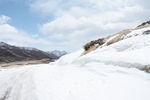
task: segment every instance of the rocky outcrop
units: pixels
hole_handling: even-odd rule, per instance
[[[85,45],[84,44],[84,49],[87,50],[88,50],[92,47],[97,45],[101,45],[104,44],[104,38],[99,38],[101,39],[95,40],[90,42]]]
[[[144,22],[140,25],[136,26],[138,27],[145,26],[150,24],[150,21],[145,21],[147,22]]]
[[[148,31],[144,31],[143,34],[146,35],[150,34],[150,30],[146,30]]]
[[[85,52],[81,55],[84,55],[98,48],[99,47],[107,46],[117,42],[121,40],[123,40],[123,36],[126,35],[132,31],[129,29],[126,30],[124,30],[115,34],[107,36],[108,37],[98,39],[90,42],[84,45],[84,48]]]
[[[123,38],[126,36],[131,32],[135,30],[142,29],[140,28],[145,28],[150,26],[150,21],[146,21],[148,22],[145,22],[135,28],[131,29],[127,29],[114,34],[108,36],[104,38],[96,39],[98,40],[91,41],[83,46],[84,50],[85,50],[82,55],[84,55],[92,51],[98,49],[96,48],[100,48],[104,46],[108,46],[112,44],[120,41],[126,38]],[[146,30],[148,31],[144,31],[143,34],[143,35],[147,35],[150,34],[150,30]],[[135,34],[135,36],[138,36],[138,34]],[[133,37],[131,36],[127,38]]]
[[[146,65],[140,70],[143,70],[149,73],[150,73],[150,65]]]

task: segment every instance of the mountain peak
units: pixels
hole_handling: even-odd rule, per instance
[[[55,50],[51,52],[49,52],[57,56],[58,57],[60,57],[68,53],[65,51]]]
[[[4,42],[0,42],[0,46],[8,46],[8,44]]]

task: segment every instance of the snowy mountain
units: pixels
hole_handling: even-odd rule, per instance
[[[30,60],[35,60],[44,59],[48,59],[52,60],[57,58],[59,57],[54,56],[56,55],[50,54],[49,54],[40,50],[33,48],[22,47],[18,47],[7,44],[3,42],[0,42],[0,63],[5,63],[17,61]]]
[[[133,29],[125,30],[120,32],[101,39],[95,40],[88,43],[83,47],[85,48],[76,52],[65,55],[55,62],[49,64],[31,65],[27,67],[26,66],[18,68],[5,69],[1,69],[0,74],[0,100],[149,100],[150,86],[150,73],[148,73],[150,69],[150,52],[149,54],[150,48],[150,24],[146,23]]]
[[[58,57],[59,57],[63,56],[67,54],[67,53],[68,52],[64,51],[55,50],[51,52],[48,52],[55,55]]]

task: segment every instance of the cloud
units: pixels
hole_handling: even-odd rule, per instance
[[[3,15],[1,15],[0,18],[0,24],[4,24],[8,22],[11,18],[7,16]]]
[[[56,15],[62,13],[60,12],[71,10],[69,9],[75,6],[80,6],[85,7],[90,6],[90,3],[88,1],[90,0],[33,0],[30,4],[31,9],[32,9],[38,12],[43,13],[47,13]]]
[[[143,0],[141,3],[141,0],[112,0],[114,1],[108,0],[33,0],[30,5],[31,8],[41,14],[41,13],[48,16],[54,15],[54,19],[48,22],[41,25],[40,29],[40,33],[45,35],[45,36],[51,40],[57,40],[53,42],[54,46],[62,46],[59,48],[64,48],[68,50],[70,49],[74,50],[80,48],[87,42],[93,39],[96,39],[122,30],[123,29],[135,27],[136,25],[140,24],[144,21],[145,21],[149,20],[150,12],[150,7],[148,6],[149,2],[148,0]],[[57,41],[62,41],[58,44]]]
[[[39,38],[37,34],[35,38],[35,35],[32,35],[28,34],[25,32],[18,29],[13,26],[12,26],[6,22],[11,18],[3,15],[0,19],[1,24],[0,25],[0,41],[6,42],[12,44],[12,45],[23,46],[30,46],[37,47],[40,43],[40,45],[44,45],[47,46],[51,44],[49,40],[44,39],[40,37]]]

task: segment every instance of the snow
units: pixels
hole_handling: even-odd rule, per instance
[[[7,44],[3,42],[0,42],[0,46],[3,46]]]
[[[81,64],[81,63],[83,64],[91,62],[99,62],[111,65],[115,65],[127,67],[136,67],[140,68],[144,66],[145,65],[149,65],[150,63],[149,58],[150,60],[150,52],[149,54],[150,48],[150,35],[148,36],[139,36],[132,38],[126,39],[115,44],[109,45],[111,46],[100,48],[102,49],[97,49],[96,51],[92,52],[89,54],[85,56],[81,57],[73,62],[73,63],[77,63]]]
[[[67,54],[67,52],[65,51],[54,50],[54,51],[48,53],[51,53],[57,56],[58,57],[59,57],[63,56]]]
[[[33,51],[41,51],[37,49],[36,48],[28,47],[20,47],[18,48],[31,51],[35,50]]]
[[[2,42],[0,42],[0,46],[4,46],[8,47],[10,46],[6,43]]]
[[[134,36],[138,35],[142,35],[144,31],[149,30],[150,30],[150,27],[146,27],[148,28],[144,28],[136,30],[135,30],[129,33],[128,35],[124,36],[124,38],[134,37]]]
[[[137,31],[136,34],[141,34],[137,36],[133,35],[121,41],[108,46],[103,47],[98,49],[83,56],[81,56],[83,49],[73,53],[68,54],[62,57],[57,61],[53,63],[47,64],[32,65],[24,66],[18,68],[0,69],[0,100],[148,100],[150,99],[149,95],[150,91],[150,74],[144,71],[139,70],[146,65],[150,65],[150,52],[149,54],[150,48],[150,35],[142,35],[141,32],[142,32],[148,29],[146,28]],[[129,35],[134,33],[133,30]]]

